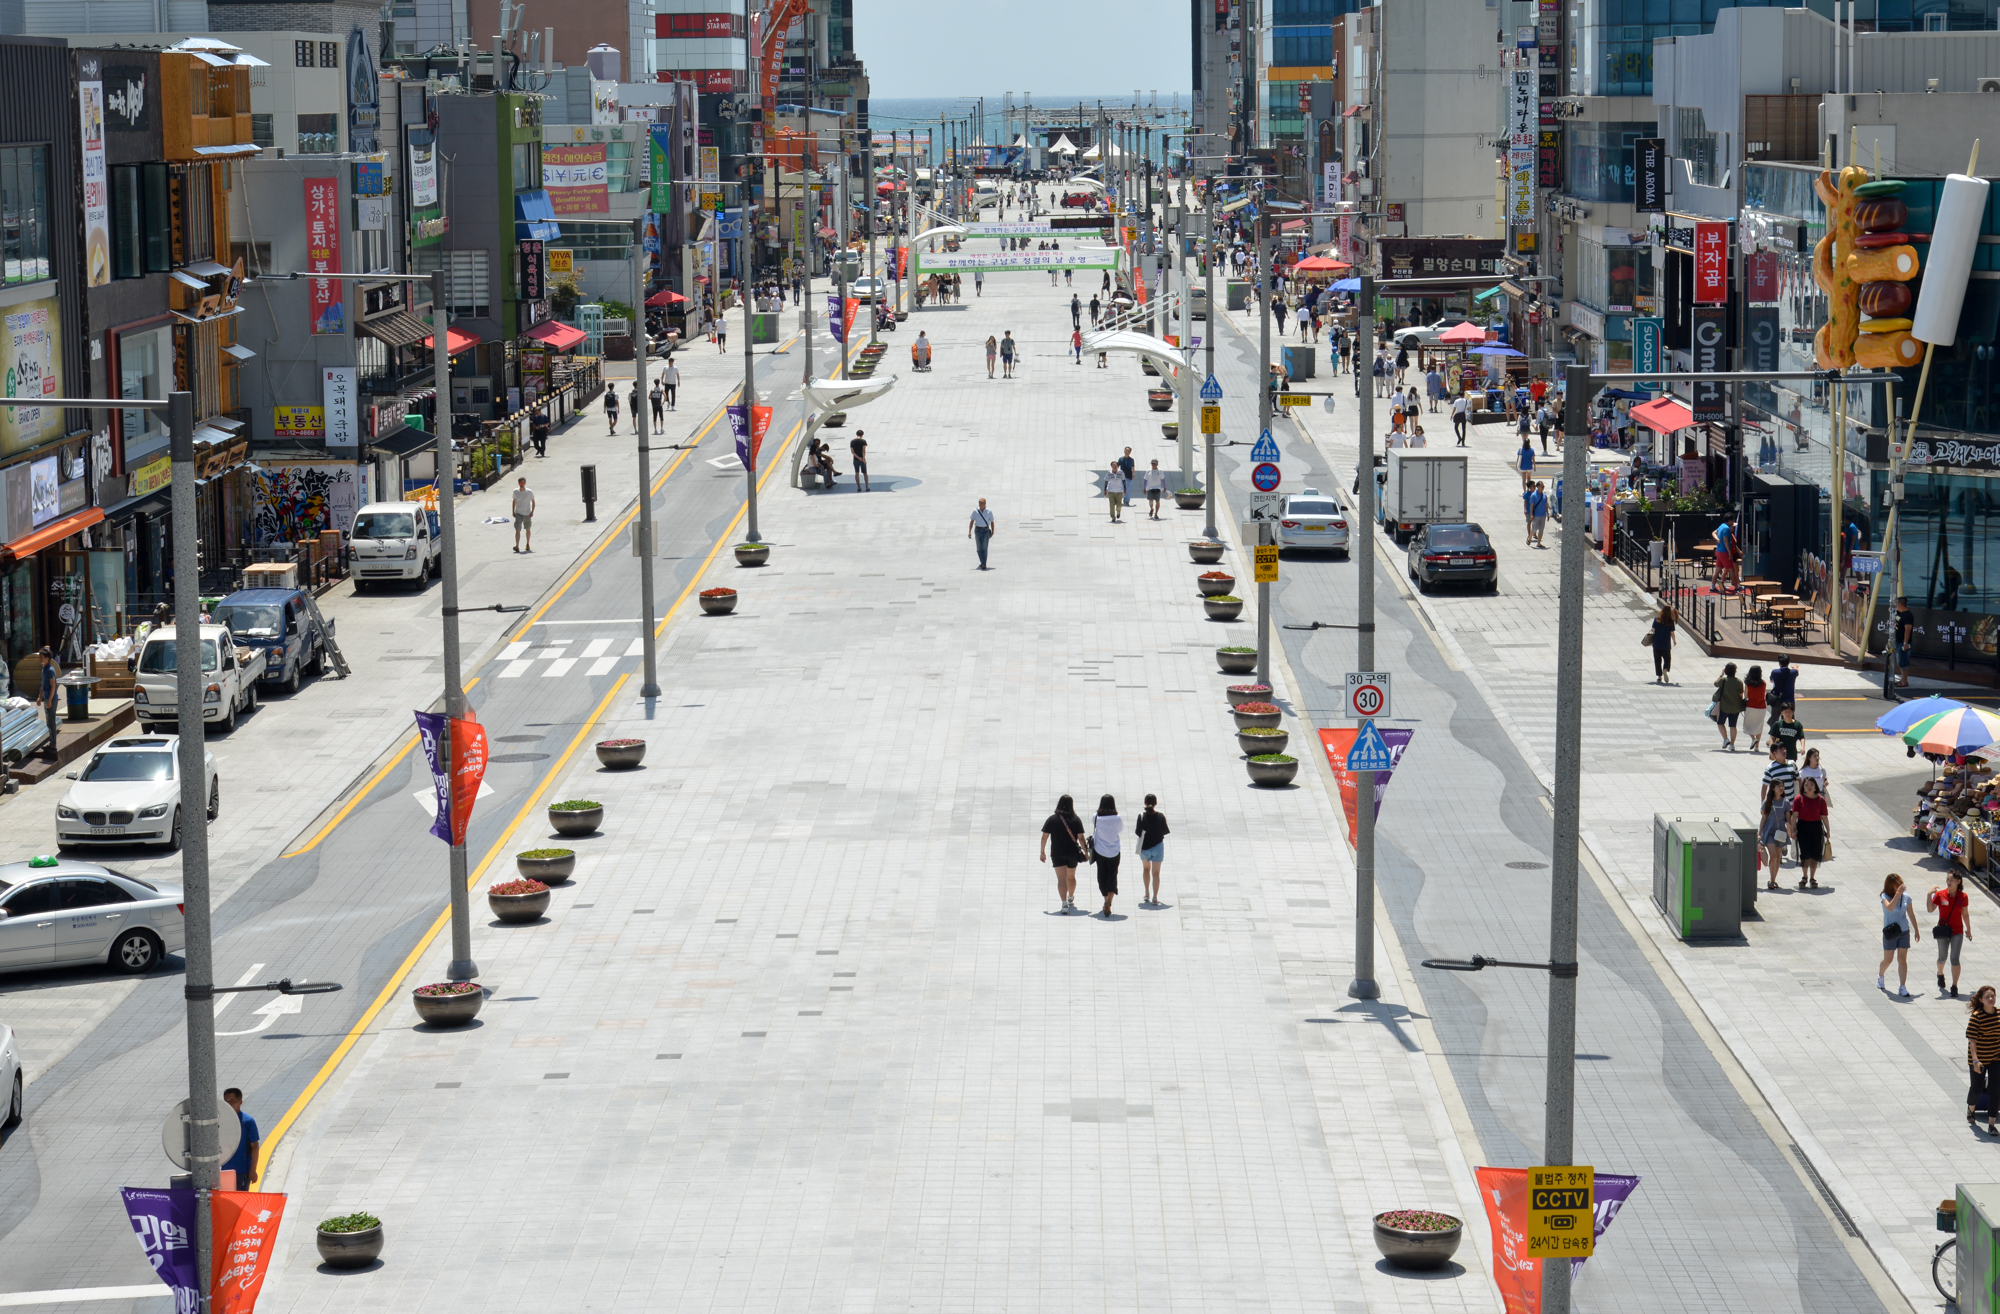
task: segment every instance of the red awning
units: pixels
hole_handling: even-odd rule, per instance
[[[542,342],[555,351],[566,351],[585,341],[588,335],[583,331],[550,319],[524,332],[521,336]],[[452,331],[448,329],[448,343],[456,343],[449,335]]]
[[[1631,416],[1645,426],[1664,435],[1692,425],[1695,421],[1690,408],[1670,398],[1663,397],[1630,409]]]
[[[647,298],[645,305],[657,307],[684,302],[689,298],[669,289],[663,289]]]
[[[446,337],[448,354],[454,356],[478,344],[479,339],[455,328],[448,328]],[[433,337],[428,335],[422,339],[421,344],[426,350],[433,350]]]
[[[98,507],[91,507],[55,521],[23,537],[5,544],[5,553],[16,559],[32,556],[39,551],[105,519],[104,510]]]

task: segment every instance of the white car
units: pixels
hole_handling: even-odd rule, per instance
[[[886,280],[863,277],[849,282],[847,296],[857,300],[885,303],[893,293],[890,285]]]
[[[19,1054],[14,1035],[9,1027],[0,1023],[0,1099],[5,1101],[0,1107],[0,1129],[16,1125],[21,1121],[24,1107],[24,1081]]]
[[[1463,315],[1449,315],[1430,325],[1409,327],[1396,330],[1392,335],[1397,347],[1414,349],[1420,346],[1427,347],[1439,345],[1443,333],[1468,321]]]
[[[132,877],[92,863],[46,855],[0,866],[0,972],[39,970],[61,965],[102,962],[127,973],[142,973],[158,966],[164,956],[185,950],[184,897],[179,886]]]
[[[66,774],[74,782],[56,807],[57,847],[96,843],[126,844],[141,843],[164,844],[170,851],[180,847],[182,830],[178,768],[178,735],[115,738],[94,752],[80,769]],[[212,822],[219,814],[219,780],[214,756],[204,748],[206,771],[206,815]]]
[[[1350,545],[1348,515],[1336,495],[1324,494],[1313,488],[1306,488],[1298,495],[1284,498],[1281,503],[1277,542],[1281,548],[1302,548],[1334,551],[1345,559]]]

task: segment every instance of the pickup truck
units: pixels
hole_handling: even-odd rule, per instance
[[[225,731],[233,729],[238,713],[254,710],[257,704],[257,684],[266,664],[263,650],[237,643],[226,625],[206,624],[199,627],[203,688],[203,721],[219,723]],[[134,699],[136,718],[144,729],[177,723],[177,628],[164,626],[149,634],[136,662]]]
[[[264,686],[281,688],[287,696],[298,693],[304,674],[319,675],[325,670],[327,642],[334,622],[327,620],[327,631],[323,634],[303,590],[280,588],[243,589],[224,598],[211,612],[214,623],[228,627],[239,649],[262,649],[265,661],[261,677]]]

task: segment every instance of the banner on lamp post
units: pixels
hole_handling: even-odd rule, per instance
[[[738,404],[726,408],[735,442],[738,458],[747,469],[756,470],[762,443],[769,429],[774,409],[767,406],[753,406],[751,431],[746,440],[743,419],[743,408]]]
[[[465,719],[454,720],[442,714],[419,711],[414,714],[431,771],[435,800],[434,820],[429,832],[451,844],[463,844],[474,804],[487,765],[488,745],[485,729],[469,713]],[[449,762],[446,753],[446,735],[451,736]]]
[[[1345,763],[1360,730],[1356,728],[1320,729],[1319,734],[1338,785],[1343,811],[1351,840],[1358,822],[1358,781],[1355,773],[1346,770]],[[1414,728],[1377,726],[1380,736],[1390,753],[1392,768],[1388,771],[1375,773],[1373,805],[1377,817],[1393,771],[1414,735]]]
[[[121,1192],[130,1222],[157,1276],[174,1293],[176,1314],[194,1314],[200,1306],[200,1286],[193,1236],[195,1221],[195,1194],[192,1188],[151,1189],[127,1187]]]
[[[1491,1228],[1494,1278],[1502,1296],[1505,1314],[1541,1314],[1541,1260],[1529,1257],[1527,1241],[1529,1214],[1529,1169],[1478,1167],[1475,1175]],[[1601,1238],[1642,1179],[1638,1176],[1597,1172],[1594,1179],[1593,1240]],[[1572,1258],[1571,1280],[1573,1284],[1586,1261]]]
[[[212,1230],[210,1314],[252,1314],[270,1263],[287,1197],[282,1193],[216,1191],[209,1194]]]

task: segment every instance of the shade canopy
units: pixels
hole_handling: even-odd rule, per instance
[[[1134,331],[1120,330],[1085,334],[1084,349],[1090,352],[1128,352],[1150,358],[1177,371],[1186,369],[1186,359],[1175,349],[1155,337]]]
[[[1937,754],[1970,754],[2000,742],[2000,717],[1976,708],[1960,707],[1916,724],[1903,734],[1903,741],[1923,752]]]
[[[688,300],[686,296],[668,289],[663,289],[648,297],[645,304],[649,306],[662,306],[684,302]]]
[[[1694,419],[1690,408],[1671,398],[1664,397],[1632,408],[1630,412],[1632,418],[1649,428],[1662,434],[1667,434],[1693,425]]]
[[[1483,327],[1468,321],[1454,326],[1441,334],[1439,340],[1442,344],[1453,345],[1468,345],[1484,343],[1486,339],[1486,332]]]
[[[1325,256],[1314,255],[1298,261],[1293,268],[1295,273],[1331,272],[1351,268],[1350,264]]]
[[[1358,292],[1361,288],[1361,281],[1357,276],[1336,281],[1330,285],[1332,290],[1340,292]]]
[[[584,342],[589,336],[581,330],[552,319],[536,325],[521,335],[540,342],[557,351],[566,351]],[[448,329],[448,346],[454,342]]]
[[[1945,713],[1964,708],[1965,703],[1935,695],[1909,701],[1876,719],[1876,726],[1886,734],[1902,734],[1918,724]]]
[[[1065,155],[1072,155],[1076,153],[1077,149],[1070,141],[1065,133],[1048,149],[1052,154]]]
[[[447,354],[454,356],[478,344],[479,339],[470,334],[448,327],[446,336]],[[433,349],[433,338],[427,335],[420,344],[427,350]]]
[[[1507,357],[1522,357],[1525,353],[1496,343],[1490,343],[1485,345],[1473,347],[1468,354]]]

